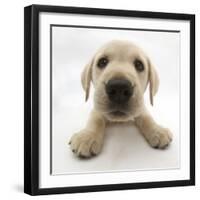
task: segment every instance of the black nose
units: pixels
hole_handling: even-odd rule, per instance
[[[130,82],[131,81],[129,81],[125,79],[110,79],[106,85],[106,92],[111,102],[117,103],[118,104],[122,104],[128,102],[133,93],[133,88]]]

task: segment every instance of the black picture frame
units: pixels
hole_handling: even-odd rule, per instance
[[[44,5],[32,5],[24,8],[24,192],[31,195],[57,194],[64,193],[89,192],[102,191],[116,190],[135,189],[150,188],[165,187],[180,186],[195,185],[195,15],[189,14],[164,13],[158,12],[134,11],[90,8],[76,7],[50,6]],[[110,16],[133,17],[176,20],[188,20],[190,24],[190,178],[187,180],[167,181],[157,182],[131,183],[86,186],[74,187],[48,188],[39,188],[39,83],[39,15],[41,12],[58,13],[71,13],[82,14],[99,15]]]

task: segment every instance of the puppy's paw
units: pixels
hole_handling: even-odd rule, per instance
[[[99,137],[97,137],[96,133],[91,132],[91,131],[84,130],[80,131],[80,132],[73,135],[69,143],[72,151],[74,153],[79,157],[84,158],[88,158],[96,155],[100,153],[102,147],[103,139]]]
[[[172,134],[169,129],[161,127],[157,127],[155,131],[151,133],[147,139],[150,145],[155,148],[163,149],[165,148],[171,143],[172,139]]]

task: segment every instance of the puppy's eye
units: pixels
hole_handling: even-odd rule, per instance
[[[134,62],[135,67],[137,71],[142,72],[144,70],[144,66],[142,62],[140,60],[136,59]]]
[[[99,68],[103,68],[107,66],[105,65],[107,65],[109,61],[108,59],[109,58],[103,57],[99,59],[97,65]]]

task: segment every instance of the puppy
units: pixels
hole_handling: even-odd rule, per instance
[[[94,96],[94,107],[90,115],[89,119],[85,128],[79,132],[73,135],[69,143],[73,152],[80,157],[85,157],[87,158],[99,154],[102,149],[106,125],[111,122],[132,122],[138,129],[152,147],[164,149],[172,140],[172,135],[169,130],[157,124],[152,117],[147,111],[144,104],[143,95],[148,85],[149,85],[149,89],[150,101],[153,106],[153,96],[158,92],[159,81],[157,73],[149,58],[147,56],[138,46],[128,41],[115,40],[110,42],[99,49],[99,50],[85,67],[82,73],[81,79],[83,88],[86,94],[86,102],[89,97],[90,87],[91,81],[93,83],[95,91]]]

